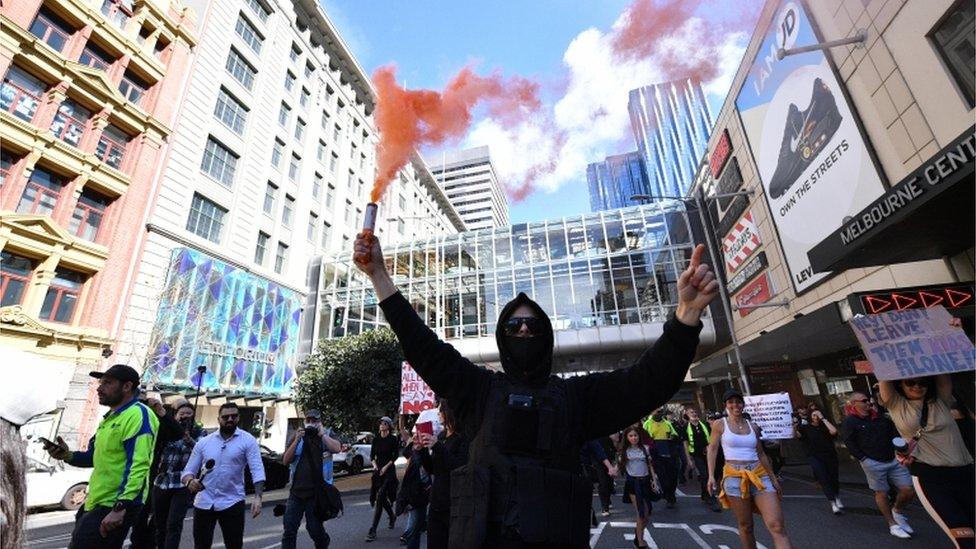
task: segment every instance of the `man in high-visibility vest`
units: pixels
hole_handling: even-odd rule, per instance
[[[643,427],[654,441],[655,455],[653,465],[660,482],[667,508],[674,508],[676,501],[676,491],[679,473],[678,468],[678,452],[681,445],[681,437],[671,422],[665,418],[665,408],[660,408],[653,411],[650,417],[645,420]]]
[[[708,494],[707,485],[708,476],[707,459],[707,448],[711,433],[706,421],[701,421],[697,410],[692,407],[686,407],[685,414],[688,420],[683,436],[684,440],[684,449],[688,459],[689,469],[697,474],[701,488],[701,500],[712,507],[712,511],[721,512],[721,507],[716,498]]]

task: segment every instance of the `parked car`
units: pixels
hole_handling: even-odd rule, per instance
[[[360,432],[351,438],[339,436],[342,443],[342,451],[333,454],[333,466],[335,471],[345,471],[351,474],[358,474],[366,468],[371,466],[370,456],[371,446],[374,434],[370,432]]]
[[[290,471],[289,467],[282,463],[281,455],[262,444],[260,448],[262,461],[266,478],[265,483],[265,491],[274,490],[286,487],[289,481]],[[246,493],[253,493],[253,484],[249,468],[245,468],[245,489]]]
[[[26,500],[27,507],[57,506],[66,510],[76,510],[83,505],[87,496],[88,485],[91,469],[84,469],[67,466],[60,462],[53,465],[48,465],[28,456]]]

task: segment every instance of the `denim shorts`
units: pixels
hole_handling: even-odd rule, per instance
[[[910,472],[907,467],[901,465],[894,459],[888,462],[883,462],[866,457],[860,463],[865,473],[867,480],[870,489],[876,492],[887,492],[892,485],[898,488],[911,487],[913,485]]]
[[[723,486],[726,496],[742,498],[741,483],[742,479],[738,477],[727,477],[723,479]],[[768,473],[760,478],[765,488],[765,492],[773,493],[777,492]],[[748,465],[726,464],[726,466],[735,469],[753,469],[760,463],[756,462]],[[749,482],[750,497],[761,493],[758,487]]]

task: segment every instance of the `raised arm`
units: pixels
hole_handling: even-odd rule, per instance
[[[361,234],[357,236],[354,251],[357,266],[371,279],[385,317],[400,342],[407,360],[435,393],[452,401],[458,414],[464,415],[471,410],[466,409],[472,401],[477,401],[476,394],[480,387],[486,388],[487,383],[480,383],[490,375],[486,370],[477,367],[458,353],[452,346],[440,340],[418,316],[409,303],[397,289],[386,269],[379,241],[374,235]]]
[[[679,302],[674,316],[665,323],[662,336],[640,358],[636,364],[616,371],[572,378],[567,382],[582,400],[584,436],[587,440],[603,436],[626,427],[669,400],[679,389],[696,352],[702,325],[699,317],[717,293],[717,283],[708,266],[702,263],[704,245],[698,245],[693,252],[688,268],[679,276],[678,283]]]

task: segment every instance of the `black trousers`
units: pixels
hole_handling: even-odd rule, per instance
[[[161,549],[178,549],[182,533],[186,512],[192,501],[191,496],[186,488],[170,489],[163,489],[154,487],[152,496],[153,508],[153,524],[155,528],[156,548]]]
[[[141,509],[138,515],[134,519],[131,529],[130,544],[131,549],[153,549],[155,546],[155,525],[153,521],[152,501],[150,499]]]
[[[704,455],[692,455],[693,460],[698,473],[698,481],[699,479],[701,493],[700,494],[701,499],[707,501],[711,501],[716,498],[710,495],[707,488],[708,474],[707,457]]]
[[[838,497],[839,491],[839,466],[837,454],[831,455],[812,455],[808,456],[808,461],[819,484],[825,496],[829,501],[833,501]]]
[[[665,500],[672,503],[676,501],[676,490],[678,479],[677,460],[674,456],[655,458],[653,461],[653,466],[659,480],[663,494]]]
[[[120,549],[133,523],[143,507],[141,506],[130,507],[125,514],[121,527],[111,531],[108,536],[102,537],[99,531],[102,520],[111,512],[111,508],[98,506],[90,511],[86,511],[82,508],[78,510],[73,531],[69,545],[69,549]]]
[[[609,509],[611,494],[611,488],[613,481],[604,465],[602,463],[593,465],[598,485],[598,492],[601,504],[602,511],[608,511]]]
[[[449,510],[432,510],[428,513],[427,530],[427,549],[445,549],[448,547],[450,514]]]
[[[193,533],[195,549],[210,549],[213,544],[214,529],[216,524],[220,524],[224,544],[227,549],[243,549],[243,535],[245,520],[245,502],[242,500],[222,511],[202,509],[194,507],[194,516]]]
[[[949,537],[958,543],[961,548],[967,549],[976,547],[976,540],[972,537],[958,537],[959,529],[976,529],[976,495],[973,490],[973,486],[976,481],[976,475],[973,464],[956,467],[936,467],[916,462],[911,468],[917,495],[930,516]]]

